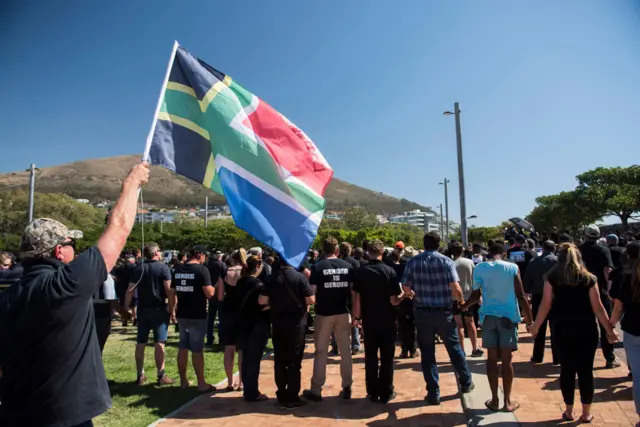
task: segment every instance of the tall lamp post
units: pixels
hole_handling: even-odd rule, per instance
[[[461,225],[460,224],[461,237],[464,247],[468,246],[467,222],[466,209],[465,185],[464,182],[464,172],[462,148],[462,143],[460,119],[460,113],[459,102],[454,102],[454,112],[446,111],[442,114],[446,116],[455,115],[455,121],[456,136],[457,148],[458,172],[460,203]]]
[[[444,182],[439,183],[440,185],[444,185],[445,199],[445,210],[446,220],[444,233],[444,237],[446,242],[449,242],[449,217],[448,196],[448,184],[450,181],[446,178],[445,177]]]

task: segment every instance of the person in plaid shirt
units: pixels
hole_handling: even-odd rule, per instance
[[[426,402],[435,405],[440,405],[439,378],[435,355],[435,344],[436,334],[442,338],[453,366],[458,375],[462,392],[467,393],[474,389],[471,374],[468,367],[465,355],[461,347],[453,314],[453,301],[457,301],[461,307],[464,303],[463,294],[459,283],[459,279],[453,259],[437,252],[442,238],[436,231],[425,234],[423,241],[425,252],[409,260],[406,266],[403,281],[403,289],[406,294],[415,293],[414,302],[415,320],[421,356],[421,365],[427,388]]]

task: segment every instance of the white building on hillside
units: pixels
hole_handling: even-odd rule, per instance
[[[403,214],[390,217],[388,222],[399,224],[408,224],[416,226],[428,232],[433,231],[441,231],[439,217],[435,213],[429,212],[424,212],[417,209],[403,213]]]

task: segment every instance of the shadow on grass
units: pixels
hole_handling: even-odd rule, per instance
[[[159,387],[152,383],[143,386],[139,386],[133,382],[120,382],[109,380],[108,382],[111,394],[113,398],[132,398],[136,399],[130,402],[126,405],[131,408],[145,407],[149,409],[149,413],[159,418],[175,410],[198,395],[197,390],[192,387],[187,390],[183,390],[177,387]]]

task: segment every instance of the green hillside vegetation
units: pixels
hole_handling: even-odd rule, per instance
[[[43,193],[63,193],[75,198],[87,199],[93,202],[108,200],[115,200],[120,192],[121,180],[135,163],[141,158],[137,155],[132,155],[80,161],[43,169],[38,174],[36,182],[36,191]],[[207,195],[211,205],[224,205],[224,198],[203,187],[164,168],[153,166],[150,180],[143,192],[144,202],[166,208],[197,206],[202,206]],[[362,206],[377,214],[385,213],[392,214],[414,209],[428,210],[428,208],[407,200],[395,198],[382,193],[366,189],[334,178],[325,192],[328,210],[343,210],[351,206]],[[0,192],[5,188],[16,186],[27,189],[29,172],[15,172],[0,175]]]

